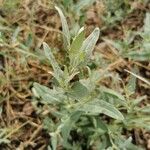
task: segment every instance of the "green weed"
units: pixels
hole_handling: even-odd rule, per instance
[[[62,146],[67,149],[87,149],[91,148],[96,149],[105,149],[109,150],[114,149],[118,150],[119,149],[142,149],[132,144],[132,137],[126,138],[122,131],[125,130],[130,131],[134,128],[143,128],[149,130],[150,120],[147,115],[149,106],[142,108],[140,108],[138,104],[146,97],[141,97],[133,98],[136,88],[136,77],[132,76],[127,85],[124,85],[124,91],[120,92],[104,86],[98,82],[105,76],[97,69],[90,68],[89,63],[93,54],[93,50],[100,34],[99,28],[95,28],[93,32],[85,39],[84,27],[80,29],[75,37],[71,40],[70,32],[65,18],[60,8],[56,7],[61,19],[64,43],[64,47],[66,51],[66,56],[68,61],[60,65],[55,58],[50,47],[44,42],[43,46],[46,58],[49,60],[53,70],[51,73],[54,78],[52,83],[51,88],[35,83],[34,84],[32,90],[34,94],[34,104],[41,113],[43,109],[38,107],[38,102],[44,104],[50,114],[54,119],[50,117],[42,115],[45,127],[48,130],[51,137],[49,148],[55,150],[57,147]],[[107,73],[107,77],[111,74]]]

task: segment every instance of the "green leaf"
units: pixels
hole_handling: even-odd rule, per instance
[[[81,48],[81,51],[85,51],[87,55],[87,56],[91,56],[93,50],[99,37],[100,33],[100,32],[99,28],[95,28],[94,30],[84,41]]]
[[[100,133],[104,133],[108,132],[108,128],[106,124],[106,123],[103,122],[99,117],[99,115],[96,119],[96,128],[99,129],[97,130],[102,132]]]
[[[60,91],[61,92],[55,91],[57,90],[52,90],[45,86],[43,86],[37,83],[34,83],[33,86],[32,90],[35,96],[39,98],[42,98],[43,99],[43,103],[50,104],[57,104],[62,102],[63,100],[64,99],[65,99],[64,93]]]
[[[144,107],[139,109],[139,111],[143,112],[144,113],[150,113],[150,106],[146,106]]]
[[[128,139],[124,139],[126,138],[121,135],[116,136],[113,138],[115,138],[115,142],[118,146],[118,149],[120,149],[124,148],[126,150],[144,150],[138,146],[137,146],[132,143],[132,139],[130,136]]]
[[[48,150],[52,150],[50,146],[48,146]]]
[[[60,81],[62,76],[63,72],[60,68],[56,60],[55,61],[55,57],[53,55],[51,50],[49,46],[44,42],[43,45],[44,51],[46,56],[49,60],[53,68],[54,72],[53,76],[59,81]]]
[[[144,21],[144,25],[143,27],[144,29],[142,30],[145,30],[141,33],[140,34],[143,39],[142,43],[140,45],[140,49],[139,49],[136,51],[132,51],[127,54],[127,57],[134,60],[141,61],[150,61],[150,13],[146,13],[146,17]]]
[[[132,51],[127,54],[128,58],[135,60],[142,61],[149,61],[150,59],[150,50],[142,50],[140,51]]]
[[[102,88],[103,92],[107,93],[116,97],[123,101],[125,101],[125,100],[124,96],[117,92],[111,89],[104,87]]]
[[[90,114],[96,115],[100,114],[104,114],[115,119],[119,120],[123,120],[124,118],[122,114],[111,104],[102,100],[101,100],[96,99],[83,105],[81,107],[79,110],[83,111]]]
[[[0,140],[0,144],[9,144],[10,142],[10,140],[3,138],[1,139]]]
[[[68,7],[73,4],[73,0],[62,0],[63,5],[65,8],[66,10],[67,8]]]
[[[79,99],[80,99],[88,95],[89,94],[88,90],[83,84],[79,82],[75,82],[70,91],[69,90],[69,95],[74,98]]]
[[[69,136],[69,134],[74,125],[78,120],[82,114],[84,112],[80,111],[74,111],[67,119],[63,121],[63,122],[59,127],[59,128],[61,131],[64,142],[65,143],[66,143]]]
[[[129,129],[130,127],[133,128],[143,128],[147,130],[150,130],[150,120],[149,115],[141,115],[135,116],[131,115],[133,116],[127,116],[126,119],[127,123],[126,124]]]
[[[128,84],[126,86],[128,93],[128,95],[131,95],[135,93],[136,87],[136,77],[132,75],[130,75],[129,78]],[[132,70],[136,73],[138,73],[138,72],[137,68],[135,68]]]
[[[84,62],[85,56],[85,54],[80,49],[84,40],[85,35],[83,26],[79,31],[77,35],[74,39],[72,43],[69,51],[70,65],[71,66],[73,70],[77,68],[75,67],[79,67],[77,66],[80,65],[80,63]]]
[[[125,71],[129,73],[139,79],[144,82],[150,86],[150,81],[146,79],[141,76],[134,73],[125,69]]]
[[[55,7],[59,14],[61,19],[62,27],[64,38],[64,45],[66,46],[70,46],[70,34],[68,25],[65,17],[63,13],[59,7],[55,6]]]
[[[86,63],[87,61],[86,60],[86,56],[85,52],[81,51],[77,54],[75,55],[73,55],[69,58],[71,58],[70,61],[71,70],[75,70],[79,67]]]
[[[123,44],[119,41],[115,41],[103,38],[102,37],[103,41],[104,41],[109,44],[113,46],[113,47],[119,51],[122,51],[124,49]]]
[[[135,106],[139,104],[144,100],[148,98],[147,97],[146,95],[138,97],[137,98],[132,100],[132,105]]]
[[[25,42],[26,47],[30,48],[32,46],[33,42],[33,36],[31,32],[28,36],[27,40]]]
[[[88,6],[92,5],[92,3],[93,3],[97,0],[79,0],[77,4],[75,5],[74,9],[77,13],[78,12],[82,9]]]
[[[124,96],[117,92],[111,89],[105,87],[101,87],[100,90],[104,91],[103,92],[108,94],[117,98],[116,100],[119,100],[119,104],[120,103],[125,105],[126,104],[126,100],[125,100]]]
[[[21,31],[20,27],[17,27],[14,32],[12,36],[12,43],[15,44],[17,42],[17,38],[20,31]]]
[[[84,28],[81,28],[78,33],[78,34],[74,39],[71,45],[70,49],[70,53],[68,54],[72,53],[70,54],[78,54],[81,47],[84,39],[85,37],[85,33]]]
[[[51,137],[51,140],[52,150],[56,150],[57,148],[57,134],[55,133],[50,133]]]
[[[149,34],[150,34],[150,13],[146,13],[146,17],[144,21],[144,33]]]

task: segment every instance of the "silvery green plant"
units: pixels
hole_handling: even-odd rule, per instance
[[[105,25],[104,29],[107,29],[107,27],[114,27],[112,26],[116,25],[117,22],[119,22],[124,19],[125,16],[131,12],[132,12],[132,7],[131,9],[129,1],[125,0],[102,0],[102,1],[104,4],[106,8],[106,11],[104,16],[102,16],[103,22],[104,20]]]
[[[126,58],[128,58],[135,61],[149,61],[150,59],[150,13],[148,12],[147,11],[144,21],[144,25],[141,31],[136,32],[130,31],[126,31],[126,35],[124,39],[122,40],[112,41],[107,39],[107,42],[111,44],[113,46],[118,50],[118,54],[123,57]],[[134,45],[133,42],[136,37],[136,36],[140,36],[142,39],[136,41]]]
[[[32,90],[35,96],[36,100],[45,105],[51,115],[49,116],[43,116],[43,120],[44,126],[49,132],[50,136],[50,142],[49,149],[56,150],[58,146],[62,146],[67,149],[75,149],[73,150],[82,149],[88,149],[93,146],[97,149],[121,149],[123,145],[123,149],[139,149],[132,144],[132,139],[130,136],[127,140],[122,134],[122,129],[129,125],[132,121],[129,114],[127,121],[119,110],[122,109],[128,109],[130,107],[126,101],[125,97],[121,94],[113,90],[100,85],[99,86],[99,81],[102,77],[102,74],[98,71],[90,68],[87,64],[91,61],[92,54],[96,43],[99,38],[100,32],[99,28],[95,28],[93,32],[85,39],[85,31],[84,27],[81,28],[76,36],[72,39],[70,33],[65,16],[63,14],[60,8],[56,7],[61,19],[62,25],[62,31],[63,35],[64,47],[66,51],[68,61],[61,66],[55,58],[51,49],[44,41],[43,46],[44,52],[46,57],[49,61],[51,65],[53,70],[52,74],[54,79],[52,83],[51,88],[41,85],[37,83],[34,83]],[[135,87],[135,80],[133,80],[133,86],[130,86],[130,88]],[[130,113],[131,115],[133,111],[131,109]],[[132,108],[135,108],[136,103]]]
[[[148,12],[147,12],[144,20],[144,24],[142,32],[138,32],[138,33],[141,37],[142,38],[142,42],[139,43],[139,48],[138,48],[139,50],[129,52],[127,55],[127,57],[128,57],[134,60],[145,61],[150,61],[150,13]],[[138,43],[135,44],[138,45]]]

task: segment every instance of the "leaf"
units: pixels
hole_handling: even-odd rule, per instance
[[[100,33],[100,32],[99,28],[95,28],[94,30],[84,41],[81,48],[81,51],[85,51],[87,55],[87,56],[91,56],[92,52],[99,37]]]
[[[111,104],[102,100],[94,99],[96,100],[94,100],[91,102],[89,102],[85,104],[82,106],[81,107],[79,110],[83,111],[90,114],[96,115],[100,114],[104,114],[115,119],[119,120],[123,120],[124,118],[122,114]]]
[[[146,106],[144,107],[139,109],[139,111],[143,112],[144,113],[150,113],[150,106]]]
[[[118,146],[118,149],[120,149],[124,148],[126,150],[144,150],[138,146],[134,145],[132,142],[132,137],[127,138],[129,139],[124,139],[126,138],[120,135],[116,136],[115,137],[115,142]]]
[[[126,117],[127,124],[126,122],[126,124],[129,129],[130,127],[133,128],[133,127],[136,128],[143,128],[147,130],[150,130],[150,120],[149,115],[137,115],[139,116],[134,117],[136,116],[130,116]]]
[[[57,134],[55,133],[50,133],[51,137],[52,150],[56,150],[57,148]]]
[[[125,71],[129,73],[142,81],[149,85],[150,85],[150,81],[149,81],[142,77],[138,75],[136,75],[136,74],[125,69]]]
[[[107,93],[116,97],[120,99],[121,100],[125,101],[125,100],[124,96],[117,92],[111,89],[104,87],[102,87],[103,92]]]
[[[55,61],[55,57],[53,55],[51,50],[48,45],[44,42],[43,45],[44,51],[47,58],[49,59],[54,71],[53,77],[54,76],[59,82],[61,79],[61,75],[62,77],[63,72],[60,68],[56,60]]]
[[[110,45],[111,45],[116,49],[119,51],[122,51],[123,49],[123,44],[119,41],[113,41],[108,39],[102,38],[104,42],[105,42]]]
[[[132,105],[135,106],[142,102],[142,101],[147,99],[147,96],[145,95],[143,96],[138,97],[132,101]]]
[[[62,0],[63,5],[65,8],[66,10],[67,8],[68,7],[73,4],[72,0]]]
[[[80,80],[81,84],[82,84],[87,88],[89,92],[92,92],[96,87],[96,85],[99,80],[102,76],[101,72],[98,70],[92,70],[92,73],[90,69],[88,69],[89,74],[88,72],[88,74],[89,78],[83,79]]]
[[[85,38],[85,34],[84,27],[83,27],[79,30],[78,34],[74,39],[71,45],[70,49],[70,53],[73,54],[78,54],[83,42],[84,38]]]
[[[48,149],[48,150],[52,150],[49,144]]]
[[[76,55],[73,55],[69,58],[71,58],[70,63],[70,67],[71,65],[72,70],[75,70],[79,67],[83,65],[86,65],[84,64],[88,61],[86,61],[86,56],[85,52],[81,51]]]
[[[134,94],[136,89],[136,77],[132,75],[130,75],[129,78],[128,84],[126,86],[129,96],[130,95]],[[133,70],[136,74],[138,72],[137,68],[134,68]]]
[[[25,42],[26,47],[30,48],[32,46],[33,40],[33,36],[31,32],[28,36],[27,40]]]
[[[14,32],[12,36],[12,44],[15,44],[17,42],[17,38],[20,31],[21,31],[20,27],[17,27]]]
[[[66,143],[69,136],[69,134],[71,130],[74,125],[78,120],[82,114],[84,112],[80,111],[75,111],[59,126],[59,128],[61,131],[64,142],[65,143]]]
[[[100,131],[101,129],[101,133],[105,133],[108,132],[108,128],[106,124],[106,123],[103,122],[99,117],[98,115],[96,122],[97,120],[96,128]]]
[[[150,34],[150,13],[146,13],[146,17],[144,21],[144,33],[149,34]]]
[[[126,101],[123,95],[121,95],[121,94],[113,90],[108,88],[110,88],[102,87],[99,89],[102,90],[102,92],[109,94],[109,95],[113,96],[118,99],[117,100],[120,100],[118,101],[120,103],[126,105]],[[116,99],[115,100],[116,100]]]
[[[62,93],[60,92],[58,92],[54,90],[52,90],[45,86],[43,86],[37,83],[34,83],[33,86],[32,90],[35,96],[39,98],[42,98],[44,103],[49,104],[56,104],[61,103],[64,98],[65,98],[62,91]]]
[[[0,144],[9,144],[10,142],[10,140],[3,138],[1,139],[0,140]]]
[[[68,25],[65,17],[63,13],[59,7],[55,6],[55,7],[59,14],[61,20],[63,33],[64,37],[64,45],[66,46],[70,46],[70,34]]]
[[[80,99],[88,95],[89,94],[88,90],[84,85],[79,82],[75,82],[70,91],[69,90],[69,95],[74,98],[79,99]]]
[[[77,66],[82,62],[83,62],[84,58],[85,58],[83,52],[81,51],[80,50],[81,47],[84,39],[85,34],[84,31],[84,27],[82,27],[79,31],[76,37],[74,38],[70,48],[69,51],[70,66],[71,66],[73,70],[76,69]]]
[[[79,11],[87,6],[89,6],[97,0],[79,0],[77,4],[75,5],[74,9],[76,12],[80,12]]]
[[[146,13],[146,17],[144,21],[144,27],[143,25],[144,31],[141,33],[140,34],[143,39],[142,43],[140,43],[141,47],[140,45],[140,50],[134,51],[129,52],[127,55],[127,57],[129,57],[131,59],[139,61],[150,61],[150,13]]]
[[[132,51],[127,54],[127,57],[134,60],[143,61],[149,61],[150,59],[150,51],[148,50],[143,50],[139,51]]]

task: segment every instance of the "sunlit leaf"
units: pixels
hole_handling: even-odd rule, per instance
[[[84,28],[81,28],[78,34],[74,39],[72,43],[70,48],[70,52],[71,54],[75,54],[79,53],[79,51],[82,45],[83,41],[85,37],[85,33]]]

